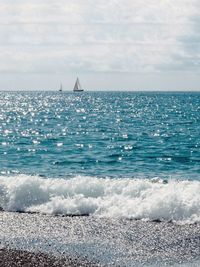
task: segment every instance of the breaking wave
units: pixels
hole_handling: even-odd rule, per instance
[[[10,177],[0,176],[0,207],[5,211],[35,212],[47,214],[62,215],[90,215],[108,217],[136,219],[170,221],[181,223],[189,223],[200,222],[200,182],[196,181],[181,181],[171,180],[166,183],[158,179],[151,180],[131,179],[102,179],[91,177],[86,177],[78,176],[69,180],[61,179],[46,179],[35,176],[19,175],[21,176]]]

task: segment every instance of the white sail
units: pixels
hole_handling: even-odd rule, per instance
[[[78,78],[77,77],[76,83],[75,83],[73,91],[76,92],[80,92],[84,91],[82,88]]]

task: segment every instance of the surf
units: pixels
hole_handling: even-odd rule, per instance
[[[14,212],[28,212],[55,215],[79,216],[84,215],[103,217],[132,219],[154,221],[169,221],[177,223],[191,223],[200,222],[200,181],[187,181],[173,180],[165,181],[158,178],[149,180],[147,179],[132,179],[128,178],[114,179],[80,176],[69,179],[44,178],[37,176],[17,175],[15,176],[0,176],[0,206],[2,210]]]

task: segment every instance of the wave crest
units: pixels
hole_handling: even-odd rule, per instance
[[[101,179],[93,177],[86,177],[78,176],[69,180],[61,179],[46,179],[34,176],[19,175],[21,176],[10,177],[0,176],[0,206],[3,210],[8,211],[35,212],[59,215],[91,215],[109,217],[152,220],[163,220],[187,223],[200,222],[200,182],[196,181],[171,181],[164,183],[160,180],[122,179]]]

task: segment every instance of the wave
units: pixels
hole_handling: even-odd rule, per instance
[[[46,179],[35,176],[20,175],[10,177],[4,176],[0,176],[0,207],[5,211],[32,212],[57,215],[90,215],[106,217],[150,220],[171,221],[181,223],[189,223],[200,222],[200,182],[196,181],[181,181],[171,180],[165,184],[163,180],[156,179],[152,180],[132,179],[103,179],[92,177],[88,177],[78,176],[69,180],[61,179]]]

